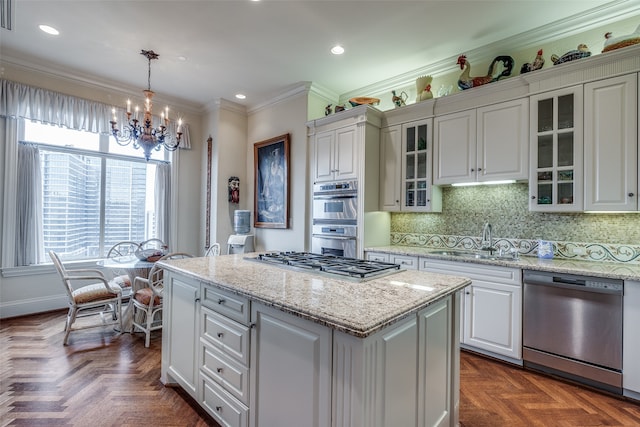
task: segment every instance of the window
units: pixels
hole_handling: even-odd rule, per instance
[[[109,136],[63,128],[25,121],[23,141],[38,144],[40,154],[43,196],[42,220],[44,252],[55,250],[65,260],[77,260],[104,257],[111,246],[120,241],[128,240],[140,242],[157,236],[155,229],[154,193],[157,161],[144,161],[141,150],[136,150],[129,146],[120,146]],[[163,150],[153,153],[153,159],[167,154]]]

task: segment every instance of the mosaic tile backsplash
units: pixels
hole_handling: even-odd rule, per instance
[[[613,214],[551,213],[529,212],[528,207],[528,187],[526,183],[505,185],[465,187],[443,187],[443,213],[395,213],[391,215],[391,244],[396,245],[442,248],[480,249],[483,224],[491,223],[494,247],[507,249],[515,247],[522,256],[537,256],[538,240],[553,242],[554,258],[617,262],[640,263],[640,213]]]

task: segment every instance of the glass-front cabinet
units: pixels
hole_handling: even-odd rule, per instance
[[[432,167],[433,145],[431,139],[431,119],[402,124],[402,202],[401,211],[441,211],[440,196],[433,200],[433,192],[439,192],[432,185]]]
[[[532,96],[530,100],[531,125],[530,146],[530,154],[529,207],[531,211],[583,211],[583,90],[581,85],[565,89]]]

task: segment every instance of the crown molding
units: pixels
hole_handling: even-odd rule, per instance
[[[606,25],[610,23],[631,18],[640,14],[640,3],[636,0],[618,0],[559,21],[554,22],[520,34],[465,52],[468,57],[473,57],[475,62],[487,62],[494,58],[496,50],[506,51],[523,50],[538,45],[551,42],[572,36],[586,31],[590,28]],[[413,85],[417,77],[425,75],[437,76],[451,73],[459,52],[455,55],[428,65],[382,81],[346,92],[340,95],[340,100],[346,100],[364,93],[380,93],[389,92],[393,89]]]
[[[302,94],[307,96],[313,83],[306,81],[304,82],[300,82],[289,86],[280,93],[272,98],[270,100],[252,107],[246,111],[250,114],[258,113],[259,111],[273,106],[279,103],[284,101],[295,97]]]

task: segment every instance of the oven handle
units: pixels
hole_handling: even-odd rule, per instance
[[[355,193],[353,194],[330,195],[314,195],[314,200],[325,200],[346,199],[352,199],[357,197],[358,196]]]
[[[357,238],[352,236],[347,237],[343,236],[338,236],[323,234],[313,234],[312,236],[314,237],[327,239],[340,240],[354,240]]]

